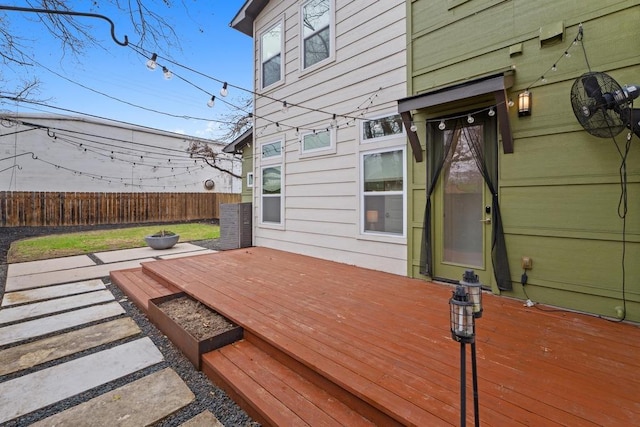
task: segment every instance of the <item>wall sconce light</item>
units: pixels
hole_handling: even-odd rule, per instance
[[[532,95],[530,91],[526,90],[518,95],[518,114],[520,117],[525,116],[531,116],[531,105]]]

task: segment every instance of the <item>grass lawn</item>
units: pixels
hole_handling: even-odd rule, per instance
[[[15,263],[105,251],[147,246],[143,238],[164,229],[180,235],[180,242],[219,238],[220,233],[219,226],[215,225],[195,223],[170,224],[106,230],[84,232],[45,236],[21,240],[13,242],[7,254],[7,262]]]

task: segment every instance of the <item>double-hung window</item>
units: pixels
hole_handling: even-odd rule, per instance
[[[303,69],[306,69],[332,56],[333,45],[333,4],[334,0],[310,0],[303,3],[301,11],[302,27],[302,63]]]
[[[364,233],[371,233],[404,236],[405,206],[405,161],[404,148],[397,148],[365,152],[361,153],[362,210],[362,229]]]
[[[260,38],[261,48],[261,87],[265,88],[283,79],[283,63],[282,59],[283,45],[283,23],[279,22],[263,33]]]
[[[261,222],[267,224],[282,224],[283,193],[282,178],[282,141],[266,143],[261,145],[261,187],[260,191],[261,201]]]

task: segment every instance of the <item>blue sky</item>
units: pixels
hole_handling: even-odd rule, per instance
[[[39,90],[34,96],[45,104],[97,116],[194,136],[215,138],[221,135],[214,121],[222,119],[227,109],[220,96],[220,83],[174,65],[162,58],[166,58],[220,81],[227,81],[230,85],[252,89],[252,39],[229,27],[229,23],[243,4],[245,0],[215,0],[211,1],[177,0],[172,10],[163,9],[163,13],[178,35],[181,50],[173,49],[169,52],[158,51],[158,62],[197,87],[191,85],[174,76],[171,80],[164,80],[161,66],[151,73],[145,66],[146,59],[129,47],[121,47],[111,40],[109,24],[105,21],[82,17],[74,18],[92,26],[94,35],[100,39],[102,47],[89,47],[81,57],[75,58],[71,55],[62,55],[60,46],[33,14],[12,11],[5,14],[11,33],[25,38],[26,52],[35,57],[40,66],[3,68],[0,75],[4,81],[1,89],[5,94],[17,80],[29,73],[41,82]],[[114,21],[116,38],[123,40],[125,34],[133,44],[140,45],[126,12],[116,10],[101,2],[98,10],[89,10],[90,1],[71,1],[74,11],[100,13]],[[0,107],[4,111],[30,113],[50,112],[72,114],[56,109],[3,100]],[[230,87],[229,95],[223,100],[237,105],[251,94]],[[180,117],[174,117],[137,108],[96,93],[87,87],[127,102]],[[205,92],[216,95],[216,104],[212,109],[206,105],[210,97]],[[24,1],[15,1],[11,6],[30,7]],[[214,120],[184,119],[183,116]]]

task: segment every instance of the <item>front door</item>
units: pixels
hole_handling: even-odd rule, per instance
[[[445,144],[449,140],[451,145],[442,168],[434,194],[434,226],[435,230],[434,259],[434,278],[449,281],[459,281],[466,269],[473,269],[483,285],[491,286],[495,283],[491,259],[491,209],[491,195],[472,152],[469,137],[473,135],[473,143],[483,151],[484,160],[488,161],[489,167],[494,167],[497,143],[495,129],[490,120],[486,121],[476,120],[472,124],[464,123],[466,128],[464,132],[460,129],[449,129],[436,133],[435,143]]]

